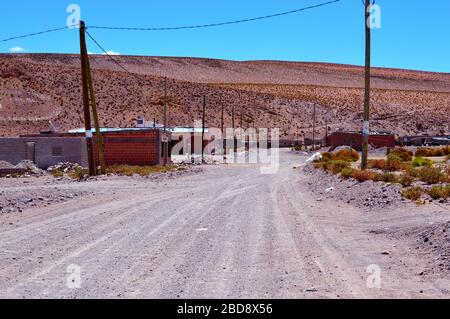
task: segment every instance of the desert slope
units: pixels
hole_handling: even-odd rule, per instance
[[[361,125],[363,93],[363,68],[346,65],[273,61],[257,61],[239,62],[220,60],[185,58],[121,56],[114,57],[133,74],[125,72],[104,56],[90,56],[102,125],[107,126],[131,126],[138,115],[143,115],[148,119],[162,120],[163,76],[169,77],[170,121],[172,125],[191,125],[194,120],[200,118],[201,95],[206,94],[208,98],[208,124],[214,126],[220,126],[221,107],[225,107],[225,125],[231,126],[231,111],[234,106],[238,125],[242,112],[245,126],[268,127],[280,127],[283,138],[310,137],[312,124],[312,106],[316,103],[318,112],[319,134],[323,133],[327,117],[331,129],[358,129]],[[0,55],[0,135],[6,136],[28,133],[36,133],[47,128],[49,119],[63,130],[82,126],[82,114],[79,63],[79,57],[75,55],[26,54],[22,55]],[[373,72],[373,128],[380,130],[391,130],[399,134],[450,132],[450,74],[375,68]]]

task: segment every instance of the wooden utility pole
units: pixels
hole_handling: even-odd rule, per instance
[[[312,141],[313,151],[315,151],[316,147],[316,139],[315,135],[316,131],[316,104],[314,104],[313,111],[313,124]]]
[[[222,104],[221,117],[221,124],[222,140],[222,144],[223,158],[226,159],[227,151],[226,143],[227,139],[226,138],[226,134],[224,126],[224,108],[225,110],[224,104]]]
[[[325,127],[325,145],[328,146],[328,116],[326,116],[325,121],[326,126]]]
[[[106,166],[104,152],[104,142],[100,127],[95,94],[93,83],[90,66],[89,57],[87,57],[88,82],[89,88],[90,98],[96,133],[96,140],[101,171],[102,175],[106,174]]]
[[[90,114],[89,101],[88,66],[88,57],[85,36],[85,25],[84,21],[80,21],[80,49],[82,81],[83,101],[84,111],[85,131],[87,148],[89,169],[89,175],[92,176],[96,175],[95,162],[93,151],[93,140]]]
[[[235,109],[233,105],[232,110],[232,126],[234,130],[235,128]]]
[[[205,148],[204,142],[205,132],[206,126],[205,128],[206,112],[206,95],[204,95],[203,100],[203,111],[202,128],[202,162],[204,162],[204,146]]]
[[[233,104],[232,111],[232,118],[233,136],[233,148],[234,156],[236,156],[237,150],[237,140],[235,128],[236,128],[235,123],[235,108]]]
[[[167,120],[168,116],[167,115],[168,110],[167,101],[167,78],[164,78],[164,118],[163,123],[164,121],[163,140],[163,150],[164,160],[163,165],[166,166],[168,162],[168,146],[167,125],[168,125]]]
[[[371,46],[370,11],[370,0],[365,0],[365,17],[364,21],[365,27],[365,37],[366,41],[365,46],[365,85],[364,108],[364,114],[362,136],[363,136],[362,155],[362,161],[361,168],[364,170],[368,168],[368,149],[370,130],[370,91],[371,69]]]

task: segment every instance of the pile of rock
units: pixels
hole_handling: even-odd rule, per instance
[[[3,176],[9,177],[14,176],[12,177],[23,176],[28,176],[32,175],[35,176],[39,176],[44,174],[44,171],[43,171],[37,167],[34,163],[30,161],[25,160],[18,163],[20,164],[14,165],[8,162],[2,161],[0,161],[0,175]]]
[[[419,228],[416,238],[418,245],[417,249],[421,250],[428,258],[424,258],[427,260],[427,269],[426,273],[450,273],[450,222],[446,222],[444,223],[440,223],[423,228]]]
[[[10,163],[5,161],[0,161],[0,169],[13,169],[14,167],[15,166]]]
[[[32,175],[43,175],[44,173],[45,172],[38,167],[31,161],[27,160],[24,160],[15,166],[15,168],[21,170],[25,170],[26,173]]]
[[[61,162],[48,168],[47,171],[48,172],[50,173],[56,171],[60,171],[65,173],[76,170],[77,169],[82,169],[82,166],[76,163],[65,162]]]

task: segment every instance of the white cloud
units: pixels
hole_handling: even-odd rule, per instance
[[[27,50],[19,46],[17,46],[12,48],[11,49],[10,47],[9,52],[14,53],[22,53],[27,51]]]
[[[122,55],[118,52],[117,52],[110,50],[112,51],[107,51],[107,54],[110,55]]]

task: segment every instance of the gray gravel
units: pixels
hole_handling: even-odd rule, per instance
[[[331,199],[339,200],[365,210],[370,211],[384,209],[392,209],[401,205],[405,202],[401,195],[402,188],[400,185],[378,182],[369,181],[361,183],[353,179],[346,180],[337,175],[333,175],[321,170],[315,169],[312,165],[308,165],[303,168],[303,172],[311,177],[311,181],[308,184],[312,192],[314,192],[319,200],[326,198]]]
[[[390,239],[366,231],[380,225],[378,217],[382,215],[384,224],[395,225],[416,215],[414,209],[407,212],[389,211],[378,214],[364,214],[361,209],[326,198],[320,201],[310,193],[308,183],[311,177],[292,169],[293,165],[302,164],[306,158],[282,150],[280,171],[273,175],[261,175],[258,165],[204,166],[202,174],[188,174],[169,179],[103,177],[80,183],[56,181],[68,189],[95,192],[95,196],[83,196],[46,207],[25,209],[21,214],[0,214],[0,298],[284,298],[381,298],[448,297],[441,284],[422,280],[417,273],[422,267],[421,262],[402,241],[392,243]],[[366,267],[377,263],[383,270],[383,289],[368,289]],[[81,285],[78,290],[67,287],[68,271],[74,265],[80,267]],[[31,190],[51,186],[33,183],[25,187]],[[24,186],[16,184],[11,186],[19,189]],[[405,259],[410,261],[405,269]]]

